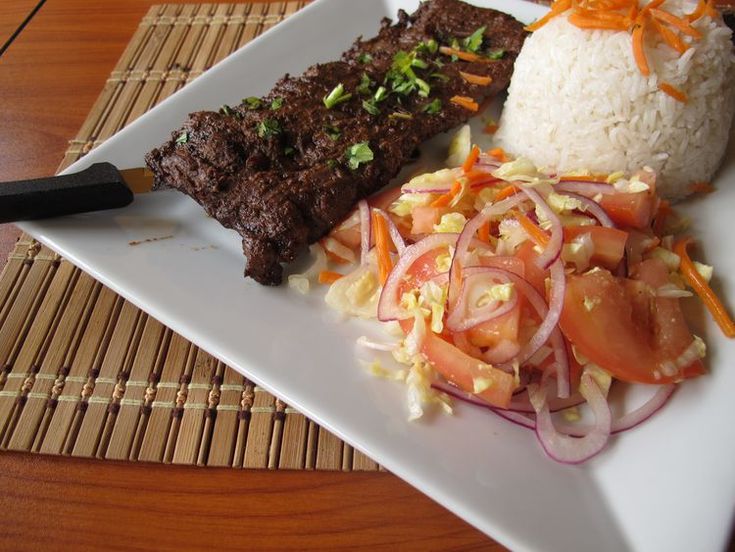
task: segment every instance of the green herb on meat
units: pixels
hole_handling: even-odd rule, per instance
[[[343,84],[339,83],[330,93],[323,98],[323,102],[326,107],[330,109],[341,103],[348,101],[352,97],[352,93],[345,93]]]
[[[373,61],[373,57],[368,53],[362,53],[357,57],[357,61],[360,63],[365,64],[369,63]]]
[[[376,104],[375,100],[371,99],[372,100],[363,100],[362,105],[363,109],[373,116],[379,115],[380,111]]]
[[[388,115],[389,120],[390,119],[400,119],[409,120],[413,118],[413,115],[409,113],[405,112],[394,112]]]
[[[223,115],[228,116],[232,115],[232,111],[230,107],[227,104],[220,106],[219,113]]]
[[[176,144],[185,144],[189,141],[189,137],[188,132],[184,131],[178,136],[176,140],[175,139]]]
[[[366,164],[374,160],[374,154],[367,141],[364,142],[356,143],[348,148],[345,155],[348,165],[351,170],[357,170],[361,164]]]
[[[376,91],[373,97],[373,101],[376,102],[380,102],[387,98],[388,94],[387,90],[384,86],[380,86]]]
[[[438,45],[437,41],[433,39],[429,39],[428,41],[423,41],[418,44],[415,50],[420,53],[435,54],[438,50]]]
[[[497,48],[497,49],[490,50],[487,55],[488,58],[492,60],[498,60],[503,58],[505,53],[505,50],[501,48]]]
[[[323,128],[324,131],[331,140],[336,141],[340,138],[341,132],[338,128],[332,125],[325,125]]]
[[[462,45],[463,49],[469,52],[473,53],[477,53],[481,47],[483,42],[484,34],[486,27],[482,26],[469,36],[462,40]]]
[[[261,99],[253,96],[242,99],[242,104],[246,106],[250,110],[255,110],[261,107],[263,103]]]
[[[277,120],[271,119],[266,118],[257,125],[256,130],[259,137],[264,139],[268,139],[272,137],[281,133],[281,128],[279,123]]]
[[[370,89],[374,83],[365,72],[361,76],[360,84],[356,88],[357,92],[362,95],[368,95],[372,93]]]
[[[289,157],[294,155],[295,151],[294,147],[288,146],[284,148],[284,155],[289,156]]]
[[[441,112],[442,106],[442,102],[437,98],[430,102],[425,105],[422,109],[422,111],[428,114],[436,114]]]
[[[270,108],[271,110],[275,111],[281,108],[283,104],[284,101],[282,97],[276,97],[271,101]]]

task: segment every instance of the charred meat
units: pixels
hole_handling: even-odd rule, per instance
[[[469,119],[477,105],[508,86],[513,64],[525,38],[523,25],[505,13],[474,7],[456,0],[429,0],[411,15],[399,11],[397,23],[384,19],[378,35],[370,40],[358,39],[339,61],[312,66],[301,77],[284,76],[265,98],[245,98],[241,105],[214,112],[194,112],[168,142],[149,153],[146,159],[159,185],[171,186],[191,196],[225,227],[236,230],[243,238],[243,250],[247,259],[245,273],[263,285],[278,285],[282,279],[282,263],[291,261],[311,243],[322,237],[352,209],[356,202],[383,187],[402,168],[420,143]]]

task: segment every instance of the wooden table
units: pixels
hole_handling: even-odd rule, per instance
[[[280,472],[124,463],[8,453],[0,453],[0,550],[67,548],[213,549],[239,547],[254,549],[318,549],[371,547],[381,549],[504,549],[393,475],[385,473]],[[0,181],[50,175],[56,170],[70,139],[76,134],[114,65],[150,5],[158,2],[147,0],[47,0],[0,58]],[[31,0],[1,0],[0,5],[0,46],[39,3]],[[4,259],[18,232],[8,225],[0,228],[0,259]]]

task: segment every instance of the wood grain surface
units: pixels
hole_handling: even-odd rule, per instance
[[[0,50],[4,47],[26,18],[40,2],[40,0],[15,0],[11,1],[5,1],[0,3]]]
[[[0,453],[0,550],[132,548],[150,550],[223,548],[276,549],[344,549],[348,548],[446,550],[505,549],[389,473],[329,473],[309,471],[278,472],[110,462],[6,453]],[[153,0],[48,0],[0,60],[0,121],[0,181],[42,176],[55,172],[70,139],[75,135],[124,48]],[[2,12],[22,12],[23,0],[2,0]],[[12,239],[14,229],[0,226],[0,235]]]

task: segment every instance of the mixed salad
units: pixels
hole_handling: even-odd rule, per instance
[[[656,193],[656,175],[646,167],[635,174],[555,174],[538,168],[524,158],[510,159],[500,148],[484,152],[472,145],[468,126],[453,138],[447,168],[416,176],[399,188],[361,202],[351,216],[311,249],[317,259],[307,273],[289,276],[290,285],[306,293],[312,280],[329,285],[326,302],[346,315],[375,319],[385,324],[388,338],[382,343],[360,338],[362,346],[390,352],[402,368],[393,370],[376,361],[369,366],[371,372],[407,383],[410,418],[418,418],[431,403],[451,412],[451,397],[472,403],[534,431],[547,454],[562,463],[582,463],[602,450],[611,435],[634,427],[662,408],[681,381],[705,374],[705,343],[690,331],[680,306],[681,299],[698,293],[727,336],[735,337],[735,324],[708,285],[713,268],[690,260],[687,249],[691,239],[674,237],[684,223]],[[613,416],[608,399],[611,386],[623,383],[655,385],[655,391],[645,404],[621,416]]]

